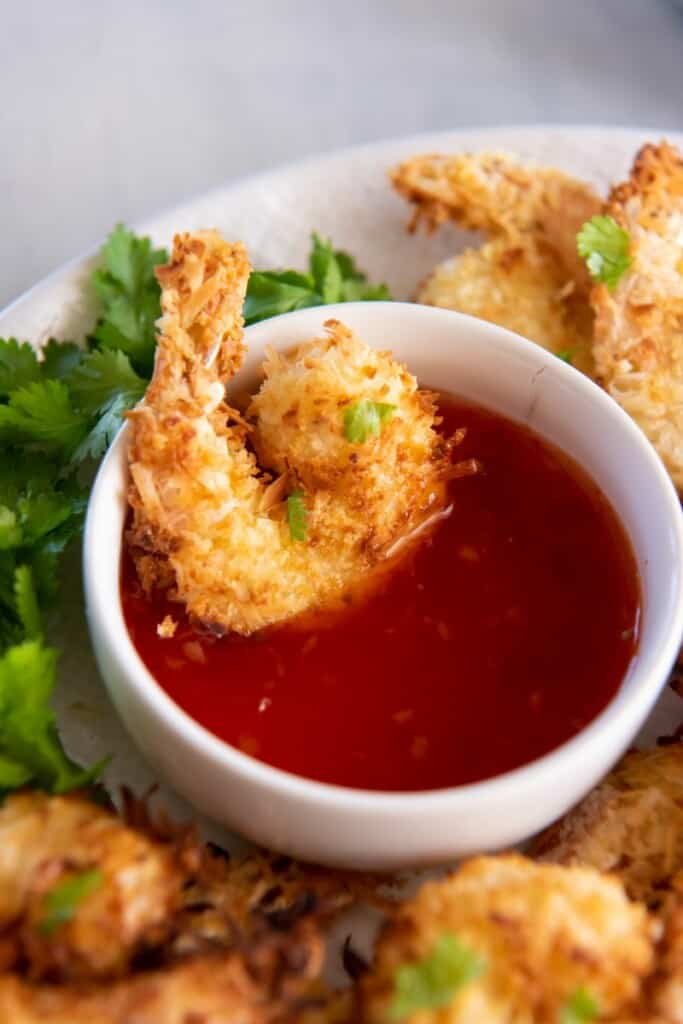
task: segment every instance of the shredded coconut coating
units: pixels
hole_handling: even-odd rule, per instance
[[[15,975],[0,976],[0,1019],[13,1024],[266,1024],[275,1018],[269,1000],[253,977],[242,956],[229,952],[134,975],[109,986],[85,987],[32,984]]]
[[[464,228],[483,232],[492,240],[478,250],[470,249],[438,266],[418,291],[418,301],[461,311],[504,326],[555,352],[571,351],[573,364],[585,372],[591,373],[592,316],[588,300],[590,284],[586,269],[576,252],[575,234],[584,222],[600,210],[600,201],[590,187],[555,170],[522,163],[502,152],[446,156],[430,155],[413,158],[392,171],[394,187],[415,206],[411,230],[423,222],[430,231],[450,220]]]
[[[133,433],[130,448],[132,527],[128,534],[139,575],[145,588],[168,587],[170,597],[184,603],[191,617],[218,635],[231,632],[246,634],[337,600],[387,554],[393,542],[410,531],[443,502],[444,443],[435,430],[434,404],[399,363],[361,343],[340,323],[329,321],[327,337],[305,344],[290,356],[269,356],[263,390],[252,402],[252,425],[224,403],[225,384],[240,366],[243,350],[241,309],[250,268],[242,245],[228,245],[214,232],[176,237],[171,263],[157,272],[162,286],[162,311],[154,376],[143,401],[130,415]],[[382,395],[397,407],[378,437],[371,436],[362,444],[352,444],[344,437],[344,410],[355,401]],[[307,541],[292,540],[287,522],[286,495],[301,489],[307,513]],[[262,464],[244,444],[250,434]],[[263,473],[264,468],[286,477],[284,482]]]
[[[589,865],[618,875],[632,898],[642,900],[652,907],[660,906],[667,898],[674,876],[683,869],[683,745],[675,744],[649,751],[634,751],[627,754],[612,772],[571,811],[537,838],[532,851],[541,859],[557,863]]]
[[[518,855],[474,858],[445,880],[424,884],[413,899],[401,906],[379,940],[373,967],[361,985],[362,1020],[367,1024],[386,1024],[393,994],[396,972],[403,964],[413,964],[429,956],[442,934],[450,933],[486,962],[483,972],[456,991],[447,1005],[438,1008],[421,1010],[404,1019],[409,1024],[557,1024],[562,1009],[580,987],[589,991],[600,1008],[600,1020],[628,1016],[639,1004],[643,980],[652,968],[654,927],[643,906],[629,902],[619,881],[589,868],[568,868],[536,864]]]
[[[178,906],[192,851],[172,842],[161,842],[130,828],[105,809],[79,796],[49,797],[36,791],[9,796],[0,812],[0,962],[15,959],[25,962],[32,977],[79,979],[115,976],[126,971],[134,955],[141,949],[165,939]],[[73,908],[73,914],[53,935],[40,927],[46,913],[45,896],[63,881],[93,867],[101,873],[101,880],[89,896]]]
[[[679,491],[683,489],[683,159],[674,146],[665,143],[644,146],[636,157],[629,180],[613,188],[605,211],[629,233],[631,265],[611,293],[603,283],[594,287],[591,301],[596,314],[594,352],[597,375],[608,391],[635,420],[658,451]]]

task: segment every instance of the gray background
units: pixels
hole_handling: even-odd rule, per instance
[[[209,186],[299,156],[383,137],[467,126],[541,122],[619,124],[670,130],[683,128],[683,13],[669,0],[471,0],[254,0],[244,3],[215,0],[86,2],[82,0],[0,0],[0,307],[61,262],[92,246],[119,218],[132,223]]]

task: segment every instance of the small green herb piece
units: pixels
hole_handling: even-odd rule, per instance
[[[313,233],[311,252],[309,258],[309,271],[305,273],[291,270],[275,271],[255,271],[250,275],[244,309],[245,321],[248,325],[281,314],[307,307],[353,301],[390,300],[391,296],[385,285],[369,285],[365,274],[358,270],[353,259],[345,252],[333,249],[331,242]]]
[[[63,750],[57,731],[54,713],[49,704],[54,685],[57,653],[54,649],[44,647],[39,640],[27,640],[9,647],[0,658],[0,790],[12,789],[16,784],[16,779],[21,777],[23,782],[31,782],[48,791],[60,793],[90,783],[102,768],[100,764],[88,772],[73,764]]]
[[[73,408],[67,387],[62,380],[44,380],[31,383],[10,391],[8,404],[0,405],[0,440],[12,444],[28,444],[54,454],[68,455],[78,444],[86,432],[88,423],[87,418]]]
[[[33,382],[40,378],[40,367],[34,349],[26,342],[21,343],[12,337],[8,339],[0,339],[0,396],[5,397],[13,390]]]
[[[344,412],[344,434],[347,440],[352,443],[364,443],[370,435],[379,436],[382,425],[390,419],[396,410],[396,406],[388,403],[380,403],[364,399],[348,405]]]
[[[598,1018],[600,1010],[596,1000],[585,988],[580,987],[573,994],[560,1012],[560,1024],[588,1024]]]
[[[155,322],[160,314],[160,289],[155,276],[155,268],[168,260],[168,253],[162,249],[153,249],[149,238],[136,236],[119,223],[110,234],[102,251],[103,265],[92,274],[94,287],[103,307],[103,314],[94,331],[94,339],[103,348],[120,350],[129,356],[134,367],[147,376],[152,370],[155,347]]]
[[[80,904],[101,886],[103,879],[102,872],[97,868],[84,871],[66,878],[45,894],[43,902],[44,915],[39,926],[40,931],[46,935],[50,935],[73,918]]]
[[[486,969],[485,961],[465,945],[453,933],[444,933],[438,940],[432,952],[421,961],[400,967],[396,973],[394,993],[389,1012],[390,1020],[400,1020],[420,1010],[437,1008],[447,1005],[462,987],[480,975]]]
[[[573,360],[574,350],[568,349],[555,353],[556,357],[562,361],[571,365]]]
[[[144,394],[146,381],[135,372],[127,355],[119,350],[96,350],[84,356],[66,380],[73,401],[77,409],[89,415],[96,415],[97,419],[87,435],[73,453],[72,462],[79,462],[86,458],[98,459],[108,447],[121,425],[124,412],[138,402]]]
[[[584,223],[577,236],[577,247],[579,255],[583,258],[593,279],[606,284],[612,291],[631,264],[630,251],[630,236],[611,216],[597,215]]]
[[[307,535],[307,519],[308,513],[305,505],[303,492],[298,490],[289,495],[287,499],[287,519],[291,540],[305,542]]]

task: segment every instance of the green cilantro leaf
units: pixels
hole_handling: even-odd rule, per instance
[[[560,1013],[560,1024],[586,1024],[595,1020],[599,1015],[600,1010],[597,1001],[585,988],[580,987],[573,994]]]
[[[460,941],[454,934],[444,933],[437,941],[431,953],[419,962],[402,966],[395,972],[394,993],[389,1013],[390,1019],[399,1020],[421,1010],[438,1008],[447,1005],[462,987],[480,975],[485,969],[485,961]]]
[[[162,249],[153,250],[150,238],[138,237],[119,224],[110,234],[102,251],[103,266],[93,273],[93,286],[103,306],[103,315],[94,332],[94,338],[104,348],[120,350],[128,354],[134,367],[147,375],[151,372],[155,348],[155,322],[160,314],[160,289],[154,273],[156,267],[168,260],[168,253]]]
[[[562,361],[571,365],[573,360],[574,350],[570,349],[566,349],[555,353],[556,357]]]
[[[579,255],[583,258],[593,279],[604,283],[612,291],[631,264],[630,251],[630,236],[611,216],[597,215],[584,223],[577,236],[577,247]]]
[[[0,397],[6,397],[13,390],[31,383],[39,379],[40,375],[40,369],[34,349],[26,342],[21,343],[12,337],[8,339],[0,339]]]
[[[48,703],[54,686],[57,652],[53,649],[44,647],[38,640],[26,640],[7,649],[0,659],[0,755],[5,761],[24,770],[25,779],[49,791],[58,793],[89,783],[101,769],[99,765],[89,770],[80,769],[66,756],[57,733],[55,717]],[[7,782],[0,773],[0,788],[6,788]]]
[[[291,271],[252,272],[249,278],[244,307],[245,324],[249,325],[291,311],[321,304],[320,296],[315,292],[313,278]]]
[[[40,612],[31,569],[29,565],[20,565],[15,569],[14,580],[15,603],[18,617],[27,639],[38,639],[42,634],[42,626]]]
[[[342,251],[334,250],[330,242],[315,234],[312,237],[312,248],[309,257],[309,273],[288,270],[280,271],[255,271],[250,275],[244,309],[245,321],[247,325],[278,315],[306,307],[353,301],[370,301],[390,299],[391,295],[385,285],[369,285],[366,277],[356,266],[351,256]]]
[[[74,405],[80,412],[95,413],[111,403],[112,399],[123,395],[131,405],[138,401],[144,393],[147,382],[135,372],[127,355],[120,350],[95,350],[84,356],[69,375],[66,380]]]
[[[41,357],[40,368],[43,379],[61,379],[69,375],[84,356],[85,351],[73,342],[61,342],[51,338],[41,350]]]
[[[379,436],[382,425],[390,419],[396,410],[396,406],[388,403],[380,403],[364,399],[348,405],[344,412],[344,434],[347,440],[352,443],[364,443],[370,435]]]
[[[76,464],[87,459],[97,460],[104,454],[116,435],[123,421],[123,413],[135,403],[125,394],[115,395],[102,409],[100,416],[88,434],[74,452],[72,458],[72,463]]]
[[[22,539],[22,531],[17,519],[16,513],[9,507],[2,505],[0,508],[0,550],[2,551],[18,547],[21,543]]]
[[[316,291],[320,296],[323,304],[332,304],[343,301],[342,296],[343,277],[341,267],[330,242],[322,239],[315,232],[312,237],[313,241],[313,247],[309,259],[310,272],[314,280]]]
[[[287,519],[291,540],[305,542],[307,535],[307,517],[308,515],[304,500],[304,496],[302,491],[295,491],[287,497]]]
[[[45,894],[43,904],[44,915],[38,927],[43,934],[52,935],[58,928],[72,920],[80,904],[101,886],[103,879],[101,869],[94,868],[66,877]]]
[[[72,408],[65,383],[56,379],[35,382],[11,391],[8,404],[0,406],[0,440],[17,444],[35,444],[50,452],[65,454],[70,452],[79,443],[87,428],[87,418]]]

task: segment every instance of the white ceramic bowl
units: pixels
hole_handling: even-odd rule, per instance
[[[351,326],[368,344],[393,351],[425,385],[464,395],[529,426],[567,451],[594,476],[620,516],[633,544],[642,580],[643,610],[640,649],[621,687],[606,709],[577,736],[541,759],[488,781],[430,792],[385,793],[348,789],[307,780],[258,762],[212,735],[177,706],[154,681],[131,643],[123,619],[119,593],[119,564],[127,482],[125,428],[118,436],[101,467],[90,498],[84,545],[84,569],[88,620],[99,665],[112,699],[131,734],[157,771],[200,810],[265,846],[323,864],[370,869],[385,869],[443,861],[456,856],[503,847],[524,839],[566,811],[605,773],[633,738],[662,689],[679,647],[683,630],[683,527],[678,498],[656,454],[640,431],[610,398],[585,377],[542,349],[496,326],[445,310],[404,303],[356,303],[333,307],[307,309],[264,322],[247,330],[249,353],[238,383],[256,374],[267,344],[282,349],[318,334],[325,319],[335,316]]]

